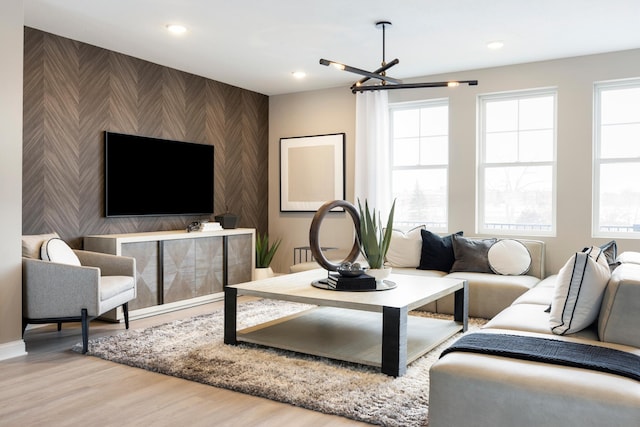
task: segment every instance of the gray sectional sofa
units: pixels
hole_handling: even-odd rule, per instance
[[[474,426],[482,427],[607,426],[628,427],[640,425],[640,383],[637,379],[607,372],[537,360],[526,360],[494,354],[460,351],[445,355],[433,365],[430,375],[430,427]],[[549,311],[560,277],[555,275],[548,277],[517,298],[507,307],[490,320],[480,333],[549,339],[560,342],[586,344],[590,347],[581,347],[575,355],[575,361],[602,348],[610,348],[638,356],[637,365],[633,356],[630,363],[633,371],[640,373],[640,265],[624,259],[638,260],[639,256],[622,253],[618,259],[622,262],[613,272],[605,287],[597,319],[591,326],[569,335],[556,335],[551,332]],[[606,354],[604,365],[614,358]]]

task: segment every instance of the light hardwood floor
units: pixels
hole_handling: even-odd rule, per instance
[[[293,406],[147,371],[72,352],[70,348],[81,340],[79,323],[66,323],[59,333],[53,324],[27,330],[25,337],[28,355],[0,362],[0,426],[78,426],[83,424],[98,426],[359,426],[366,424]],[[132,321],[130,327],[137,329],[208,312],[223,305],[221,301],[205,305]],[[125,325],[93,321],[90,328],[90,338],[121,333]]]

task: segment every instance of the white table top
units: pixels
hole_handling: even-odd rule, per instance
[[[452,293],[464,287],[464,279],[426,277],[415,275],[392,274],[386,279],[397,283],[397,287],[391,290],[375,291],[340,291],[320,289],[311,285],[312,281],[326,278],[327,270],[317,269],[298,273],[282,275],[266,279],[229,286],[238,290],[238,295],[247,295],[326,306],[381,312],[383,307],[403,308],[414,309]]]

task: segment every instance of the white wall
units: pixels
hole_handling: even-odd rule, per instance
[[[23,77],[23,0],[0,1],[0,55],[2,62],[0,69],[0,81],[2,85],[0,100],[0,174],[0,360],[25,354],[25,347],[21,335],[22,330],[21,315],[22,311],[21,276],[21,249],[22,161],[22,107]]]
[[[602,244],[609,239],[593,239],[591,234],[592,124],[593,82],[605,80],[640,77],[640,49],[627,51],[470,71],[420,78],[415,81],[459,79],[478,79],[480,85],[469,87],[390,91],[390,102],[449,97],[450,110],[450,186],[449,231],[464,230],[465,235],[475,235],[476,99],[481,94],[545,87],[556,87],[558,91],[558,117],[557,236],[539,239],[547,242],[546,274],[556,273],[573,252],[592,244]],[[273,265],[275,271],[286,272],[293,259],[293,247],[308,245],[308,228],[313,214],[289,214],[279,212],[279,175],[278,150],[279,138],[330,132],[347,132],[347,199],[353,201],[353,152],[355,120],[355,97],[346,87],[320,91],[270,97],[269,178],[270,182],[269,233],[285,239]],[[320,237],[345,249],[351,246],[352,225],[349,218],[343,214],[335,217],[333,222],[324,221]],[[619,250],[640,250],[640,241],[636,239],[617,239]]]

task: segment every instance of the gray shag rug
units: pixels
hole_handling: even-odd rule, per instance
[[[376,368],[248,344],[230,346],[223,344],[223,310],[219,309],[211,313],[140,330],[129,330],[119,334],[90,340],[88,354],[107,360],[210,385],[270,399],[330,414],[338,415],[368,423],[389,426],[428,426],[429,368],[437,359],[441,351],[462,334],[457,335],[409,365],[407,372],[403,377],[395,378],[382,374]],[[258,300],[238,304],[238,329],[243,328],[311,308],[309,305],[271,300]],[[469,331],[476,330],[486,321],[479,319],[469,319]],[[423,312],[412,312],[416,315],[443,317]],[[82,351],[79,343],[73,350]]]

